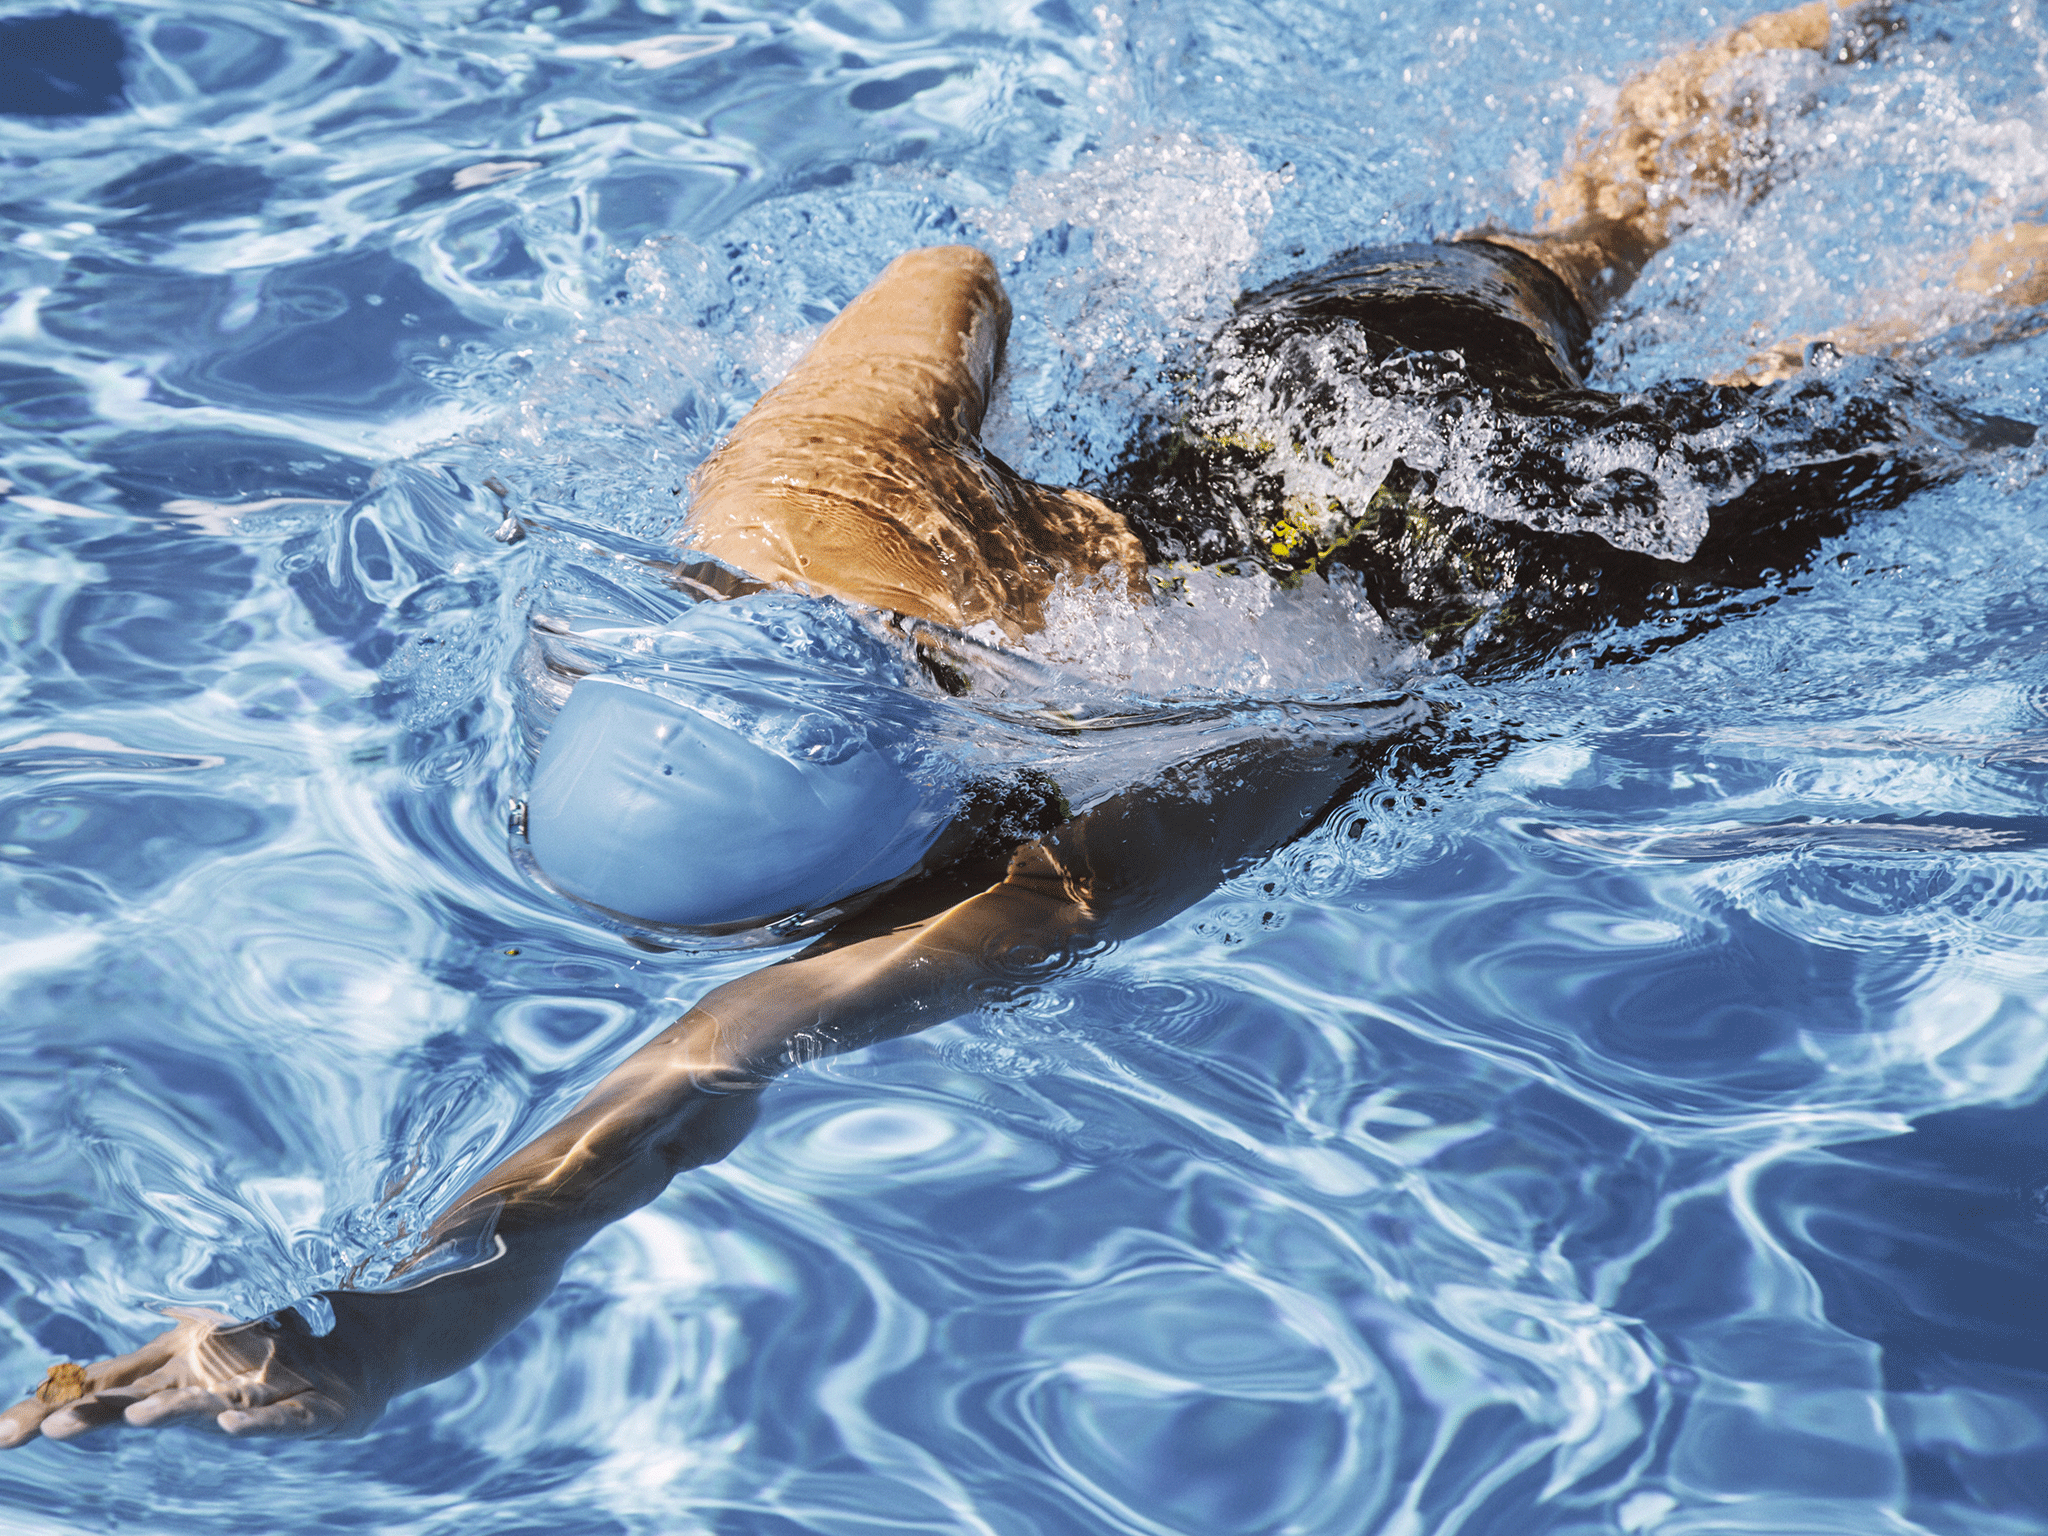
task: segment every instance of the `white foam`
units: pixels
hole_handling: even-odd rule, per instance
[[[1103,470],[1138,420],[1157,408],[1160,379],[1174,356],[1215,330],[1240,292],[1245,269],[1257,256],[1285,173],[1263,169],[1244,149],[1172,132],[1146,137],[1062,171],[1020,177],[1000,205],[971,214],[970,227],[1005,265],[1015,309],[1008,367],[983,436],[993,450],[1035,478],[1073,484]]]
[[[1150,600],[1133,600],[1118,579],[1059,582],[1047,605],[1045,629],[1021,642],[1024,651],[1134,693],[1162,699],[1196,695],[1273,697],[1293,693],[1383,688],[1391,676],[1420,664],[1420,655],[1394,638],[1355,584],[1311,574],[1287,588],[1259,570],[1234,575],[1210,569],[1175,566],[1158,574],[1159,587]]]
[[[1256,256],[1282,174],[1262,170],[1244,150],[1232,145],[1211,145],[1182,132],[1151,137],[1061,172],[1021,176],[1002,205],[981,214],[976,221],[992,242],[1021,258],[1038,234],[1064,227],[1092,231],[1098,278],[1088,286],[1097,315],[1134,300],[1171,325],[1199,328],[1234,298],[1243,270]]]

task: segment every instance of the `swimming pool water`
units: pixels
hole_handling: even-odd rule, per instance
[[[1412,678],[1433,722],[1328,823],[1159,930],[970,1019],[788,1075],[744,1146],[590,1244],[546,1306],[474,1369],[404,1400],[361,1441],[254,1445],[186,1432],[31,1445],[0,1460],[0,1525],[12,1531],[1279,1533],[2036,1533],[2048,1519],[2048,1016],[2048,536],[2039,449],[2003,454],[1832,541],[1748,615],[1626,666],[1557,665],[1498,685]],[[839,307],[906,245],[966,239],[997,257],[1019,314],[989,441],[1026,474],[1100,477],[1236,294],[1346,248],[1520,219],[1578,123],[1638,64],[1746,14],[1677,4],[885,3],[807,5],[99,3],[51,32],[49,3],[0,3],[0,585],[0,912],[0,1332],[7,1383],[140,1342],[172,1301],[249,1312],[395,1263],[424,1214],[563,1110],[620,1053],[759,957],[637,952],[528,884],[506,856],[504,816],[547,708],[524,649],[530,613],[663,617],[640,558],[676,526],[687,472]],[[1838,323],[1880,289],[1931,308],[1930,268],[2048,187],[2048,27],[2032,0],[1907,3],[1908,33],[1870,65],[1765,62],[1776,183],[1660,256],[1598,347],[1618,387],[1728,367],[1761,342]],[[1141,623],[1077,602],[1062,644],[1116,661],[1138,691],[1377,697],[1402,671],[1344,595],[1231,590],[1212,607]],[[2048,346],[1962,312],[1915,366],[1976,409],[2048,420]],[[1173,743],[1136,726],[1129,761]]]

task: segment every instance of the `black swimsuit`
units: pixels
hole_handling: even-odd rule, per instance
[[[1563,284],[1531,257],[1474,241],[1359,252],[1247,297],[1207,351],[1201,376],[1171,421],[1154,426],[1108,487],[1155,560],[1256,564],[1287,580],[1306,570],[1351,571],[1395,628],[1476,674],[1524,665],[1599,627],[1667,617],[1666,639],[1703,627],[1774,572],[1795,571],[1859,509],[1895,506],[1916,488],[1958,472],[1973,452],[2031,442],[2032,426],[1956,408],[1888,364],[1859,359],[1762,389],[1681,382],[1626,396],[1586,388],[1581,371],[1592,327]],[[1655,633],[1630,637],[1629,654],[1658,641]]]

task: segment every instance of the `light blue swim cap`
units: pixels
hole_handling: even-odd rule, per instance
[[[680,684],[669,667],[642,686],[597,675],[579,680],[561,709],[536,764],[525,816],[528,849],[548,884],[578,900],[649,927],[731,931],[823,909],[912,871],[950,821],[956,796],[918,762],[903,710],[872,677],[848,677],[845,653],[821,655],[797,605],[817,601],[774,597],[704,604],[654,635],[662,651],[691,658]]]

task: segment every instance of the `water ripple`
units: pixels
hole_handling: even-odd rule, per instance
[[[11,1452],[0,1489],[8,1529],[672,1532],[1844,1532],[2032,1533],[2047,1510],[2048,1354],[2035,1310],[2047,1172],[2041,531],[2038,449],[1863,521],[1755,613],[1625,666],[1580,661],[1483,688],[1423,674],[1390,706],[1377,681],[1403,672],[1344,591],[1194,583],[1188,613],[1067,612],[1053,661],[1121,647],[1121,694],[1056,742],[1033,713],[1063,671],[1012,657],[1017,707],[953,725],[992,754],[1040,752],[1096,788],[1335,689],[1381,732],[1368,781],[1318,827],[1150,935],[996,990],[964,1021],[789,1075],[750,1141],[582,1250],[553,1298],[477,1367],[402,1401],[364,1441],[260,1447],[180,1434]],[[165,1301],[252,1311],[393,1263],[440,1202],[571,1103],[613,1059],[757,958],[634,950],[528,882],[506,853],[506,815],[561,690],[537,616],[661,624],[687,601],[654,572],[701,457],[866,280],[905,245],[969,238],[993,249],[1019,310],[990,442],[1027,473],[1086,481],[1110,467],[1235,295],[1354,245],[1518,219],[1591,98],[1708,20],[1682,7],[1371,11],[1298,4],[727,7],[493,4],[306,6],[104,0],[104,113],[1,116],[0,315],[0,1077],[0,1339],[15,1380],[146,1337]],[[1597,341],[1604,378],[1626,388],[1737,361],[1758,336],[1826,329],[1889,283],[1915,315],[1941,303],[1919,275],[2042,182],[2034,11],[1970,3],[1910,23],[1869,66],[1764,61],[1781,184],[1672,246]],[[1916,367],[1979,408],[2042,419],[2048,351],[1963,315]]]

